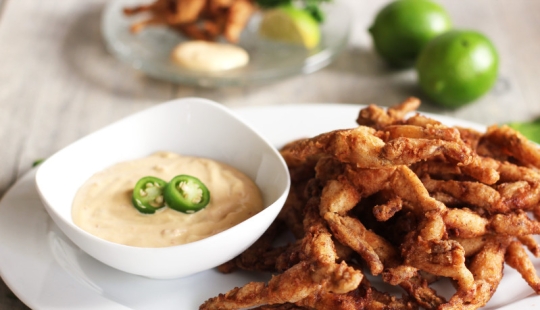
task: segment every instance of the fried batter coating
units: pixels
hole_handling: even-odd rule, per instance
[[[309,211],[307,222],[312,223],[303,239],[301,255],[306,258],[279,275],[273,276],[269,283],[251,282],[240,288],[236,288],[225,294],[221,294],[206,301],[199,309],[230,309],[247,308],[267,304],[295,303],[311,295],[327,292],[339,294],[345,294],[357,288],[363,277],[362,272],[347,265],[344,261],[337,263],[337,254],[331,236],[317,212]],[[318,199],[311,199],[311,206],[318,208]]]
[[[465,257],[470,257],[477,254],[479,252],[483,249],[489,237],[483,236],[477,237],[467,238],[452,236],[451,239],[456,241],[460,243],[463,248],[465,252]]]
[[[285,222],[287,226],[294,236],[298,239],[302,238],[304,234],[303,223],[303,217],[302,210],[305,203],[302,192],[305,190],[306,183],[303,182],[302,184],[298,184],[292,185],[290,189],[289,194],[284,205],[282,209],[278,215],[278,220]]]
[[[375,217],[380,221],[385,221],[389,219],[402,209],[403,205],[403,200],[398,196],[396,196],[389,199],[387,203],[374,206],[373,211]]]
[[[384,132],[383,140],[387,141],[395,139],[400,137],[404,137],[418,139],[440,139],[446,141],[460,141],[460,135],[458,130],[454,128],[440,125],[429,125],[429,124],[424,127],[412,125],[390,125],[385,127],[380,131]]]
[[[309,309],[304,307],[298,306],[294,304],[289,303],[286,303],[282,304],[268,305],[264,305],[257,307],[251,309],[255,310],[309,310]]]
[[[402,247],[402,254],[405,259],[405,264],[428,272],[435,275],[452,278],[458,282],[458,292],[455,294],[460,294],[467,298],[475,293],[474,280],[472,273],[465,265],[465,252],[462,246],[457,242],[453,240],[445,240],[437,239],[427,240],[417,233],[411,233]]]
[[[540,244],[534,239],[533,235],[526,235],[524,236],[518,236],[517,239],[525,246],[526,246],[529,251],[536,257],[540,257]]]
[[[421,181],[429,192],[442,192],[451,196],[459,200],[464,204],[473,205],[487,210],[491,212],[508,211],[509,209],[502,204],[501,196],[497,190],[487,185],[478,182],[447,180],[435,180],[425,176]]]
[[[230,273],[237,267],[246,270],[269,271],[274,271],[277,259],[281,254],[287,250],[288,246],[284,246],[272,249],[272,245],[277,236],[284,230],[284,223],[280,221],[274,221],[265,233],[251,246],[240,255],[235,258],[231,261],[221,265],[217,268],[224,273]]]
[[[165,26],[178,31],[191,39],[204,40],[215,40],[218,36],[223,35],[225,39],[232,43],[237,43],[242,31],[256,9],[252,0],[157,0],[149,5],[141,5],[124,9],[124,15],[131,16],[146,12],[150,15],[147,19],[137,22],[131,25],[130,29],[132,33],[138,33],[148,26],[155,25]]]
[[[514,241],[510,243],[507,249],[505,260],[508,265],[515,269],[521,274],[523,278],[536,293],[540,293],[540,279],[537,274],[536,270],[534,266],[522,245],[520,241]]]
[[[385,239],[364,227],[360,221],[354,218],[344,216],[360,199],[351,184],[342,178],[338,177],[338,181],[329,181],[322,191],[320,213],[328,223],[336,238],[342,243],[347,245],[358,253],[368,265],[372,274],[377,275],[385,268],[392,268],[399,265],[397,250]],[[408,274],[404,276],[403,270],[393,269],[385,275],[385,281],[396,282],[412,295],[423,306],[434,306],[442,304],[445,300],[438,296],[427,286],[426,281],[422,281],[418,276],[415,268],[410,267]],[[420,202],[422,198],[430,199],[426,192],[413,195],[409,193],[402,196],[413,197],[414,204]],[[413,179],[415,184],[419,184],[414,174],[403,173]],[[430,210],[431,206],[421,210]],[[399,183],[391,185],[399,187]]]
[[[322,191],[320,209],[320,214],[324,217],[328,213],[346,214],[350,210],[355,207],[361,198],[360,194],[345,177],[341,177],[336,180],[332,180],[328,181]]]
[[[377,129],[400,122],[408,113],[416,110],[420,105],[420,101],[418,98],[410,97],[401,103],[395,106],[388,108],[385,112],[385,110],[375,105],[371,105],[361,110],[356,121],[359,125],[373,127]]]
[[[438,126],[442,125],[442,123],[434,119],[425,116],[420,114],[417,114],[412,116],[405,120],[405,124],[410,125],[425,127],[432,126]]]
[[[285,158],[294,158],[301,161],[310,156],[321,154],[330,155],[345,163],[353,164],[360,168],[371,168],[388,167],[396,165],[407,165],[438,156],[443,155],[455,161],[465,165],[473,163],[473,154],[464,144],[455,142],[435,139],[418,139],[402,137],[390,140],[386,143],[380,138],[375,135],[374,128],[361,126],[351,129],[337,130],[308,139],[303,139],[283,151]]]
[[[359,169],[349,166],[346,167],[344,174],[351,184],[353,184],[362,197],[367,197],[372,195],[381,190],[387,190],[399,197],[403,201],[408,202],[408,205],[413,207],[413,211],[419,214],[423,214],[428,211],[435,210],[443,211],[446,207],[440,202],[432,198],[416,174],[406,166],[402,165],[398,165],[391,168],[371,169]]]
[[[417,139],[404,137],[399,137],[387,142],[381,150],[382,157],[393,162],[393,164],[409,165],[419,161],[428,159],[443,155],[447,158],[461,164],[466,165],[473,163],[474,158],[471,150],[464,144],[451,141],[420,138]]]
[[[430,193],[438,192],[442,192],[451,196],[459,200],[464,204],[479,207],[484,209],[491,213],[507,213],[516,210],[530,210],[537,206],[540,201],[540,183],[537,183],[532,186],[526,181],[511,182],[502,183],[498,185],[491,186],[477,182],[448,180],[434,180],[426,177],[421,180]]]
[[[503,182],[512,182],[525,181],[531,184],[535,184],[540,182],[540,172],[536,169],[532,169],[527,167],[521,166],[514,164],[504,161],[506,162],[500,162],[497,169],[500,174],[501,180]]]
[[[464,180],[473,179],[482,183],[489,185],[495,184],[501,178],[498,170],[500,166],[499,162],[493,160],[485,157],[475,156],[472,163],[468,165],[457,165],[454,163],[443,161],[437,159],[420,162],[413,165],[411,167],[419,176],[432,175],[435,179],[450,180]]]
[[[350,247],[360,255],[368,265],[372,274],[377,275],[383,271],[384,266],[381,258],[373,248],[383,247],[386,249],[393,249],[390,244],[380,245],[387,242],[378,236],[370,232],[363,226],[361,222],[353,218],[340,216],[334,213],[329,212],[325,214],[325,219],[328,221],[333,233],[340,242]],[[384,255],[393,256],[392,253],[384,253]],[[378,243],[375,244],[369,241],[372,240]]]
[[[475,150],[476,150],[481,137],[482,137],[482,133],[476,130],[470,128],[466,128],[458,126],[454,127],[460,132],[460,136],[463,141],[470,147]]]
[[[540,154],[538,146],[534,143],[530,141],[524,136],[517,131],[505,125],[499,127],[495,125],[488,127],[487,131],[482,138],[497,146],[502,153],[513,157],[521,162],[535,167],[540,169]]]
[[[490,221],[489,227],[495,232],[499,234],[514,236],[522,236],[534,234],[536,235],[540,234],[540,222],[536,221],[530,219],[524,211],[519,210],[515,212],[507,214],[498,214],[494,216]]]
[[[208,300],[199,309],[236,309],[247,308],[264,304],[280,304],[288,302],[295,303],[313,294],[318,294],[321,290],[339,293],[345,293],[357,287],[363,275],[358,271],[352,270],[343,262],[340,264],[332,264],[332,267],[322,262],[312,262],[302,261],[279,275],[272,277],[268,284],[260,282],[252,282],[247,284],[241,288],[236,288],[227,293]]]
[[[454,309],[458,310],[465,309],[476,309],[485,306],[496,290],[502,278],[503,274],[504,259],[509,239],[504,237],[500,238],[495,237],[489,239],[481,251],[474,256],[469,267],[474,277],[475,293],[472,299],[464,296],[459,292],[451,298],[447,304],[442,305],[439,309],[443,310]]]
[[[361,309],[392,309],[399,310],[416,309],[419,307],[413,302],[406,298],[397,298],[389,294],[378,291],[372,286],[365,277],[357,289],[346,294],[339,294],[324,292],[316,295],[312,295],[296,303],[297,305],[306,307],[310,309],[354,310]]]
[[[408,293],[410,297],[423,307],[427,309],[436,309],[442,304],[447,303],[445,299],[437,294],[432,288],[428,286],[428,281],[422,276],[418,273],[417,275],[409,279],[403,281],[398,285],[402,288]]]
[[[224,32],[224,37],[230,42],[238,42],[240,35],[242,31],[246,25],[250,17],[255,10],[253,3],[249,0],[236,0],[230,7],[227,16],[228,21],[225,27]]]
[[[412,210],[417,213],[425,213],[431,211],[442,211],[447,208],[440,202],[432,198],[420,180],[407,166],[399,165],[393,175],[389,184],[394,193],[399,196],[403,200],[407,201],[416,209]]]
[[[476,213],[467,208],[459,209],[454,208],[450,208],[444,211],[443,220],[446,226],[447,231],[451,231],[454,236],[465,238],[473,238],[483,236],[487,232],[488,219],[484,218],[480,216]]]
[[[536,256],[540,256],[540,245],[533,236],[540,234],[540,153],[537,147],[506,127],[490,127],[485,134],[471,129],[449,127],[421,114],[409,115],[419,106],[419,99],[409,98],[398,106],[385,109],[372,105],[361,110],[357,119],[358,128],[340,129],[288,143],[281,151],[291,173],[292,185],[289,197],[277,220],[293,231],[297,241],[285,247],[277,247],[271,244],[274,226],[251,248],[225,267],[261,270],[272,270],[275,274],[268,283],[251,283],[206,301],[200,309],[232,309],[256,307],[260,309],[419,309],[477,309],[486,305],[502,280],[504,263],[516,269],[536,293],[540,295],[540,279],[526,250]],[[385,284],[399,287],[404,294],[401,298],[376,290],[363,274],[362,269],[383,280]],[[455,294],[447,301],[428,285],[442,278],[449,278],[457,284]]]

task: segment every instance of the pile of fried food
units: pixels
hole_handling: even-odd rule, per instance
[[[540,149],[517,132],[505,126],[490,126],[484,134],[471,129],[446,126],[435,120],[415,112],[421,103],[417,98],[410,98],[399,105],[386,109],[371,105],[361,110],[357,119],[358,127],[334,131],[289,143],[281,151],[291,171],[292,185],[288,199],[280,215],[264,235],[241,255],[218,268],[225,273],[240,269],[266,271],[274,274],[268,283],[254,282],[209,299],[201,305],[200,309],[456,309],[476,309],[487,304],[502,279],[504,263],[518,271],[536,293],[540,293],[540,280],[527,252],[540,256],[540,246],[532,236],[540,233]],[[374,287],[367,278],[369,274],[379,277],[385,283],[401,289],[403,295],[395,296]],[[429,284],[449,278],[456,289],[448,300],[432,288]],[[296,242],[275,247],[275,237],[290,230],[296,238]]]
[[[199,40],[213,41],[222,35],[228,41],[232,43],[237,43],[241,33],[250,18],[255,11],[256,7],[253,0],[157,0],[151,4],[138,6],[124,9],[124,14],[128,16],[137,15],[143,13],[148,13],[149,17],[133,24],[130,29],[132,33],[137,33],[146,27],[152,25],[166,26],[181,33],[189,38]]]

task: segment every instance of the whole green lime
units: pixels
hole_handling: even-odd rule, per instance
[[[447,31],[451,28],[451,20],[445,9],[436,3],[428,0],[397,0],[384,7],[377,15],[372,26],[369,29],[376,51],[391,65],[395,67],[408,67],[413,66],[418,55],[426,43],[438,35]]]
[[[477,99],[491,89],[497,78],[498,74],[499,57],[493,44],[488,38],[479,32],[468,30],[452,30],[437,37],[428,43],[419,55],[416,66],[420,88],[435,102],[446,107],[455,108],[459,107]]]

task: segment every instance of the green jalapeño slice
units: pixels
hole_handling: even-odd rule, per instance
[[[194,213],[204,208],[210,202],[210,193],[207,187],[198,178],[187,175],[178,175],[171,180],[164,190],[164,198],[168,207],[181,212],[188,213]]]
[[[142,213],[149,214],[153,214],[157,210],[165,206],[164,198],[163,193],[166,186],[167,182],[159,178],[154,177],[150,176],[147,176],[140,179],[136,184],[133,191],[132,198],[132,203],[134,207],[138,209]]]

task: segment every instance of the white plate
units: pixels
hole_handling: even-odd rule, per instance
[[[17,182],[5,195],[0,204],[0,275],[17,296],[32,309],[58,310],[63,309],[115,309],[196,309],[206,299],[253,280],[268,280],[268,275],[243,272],[223,275],[214,270],[207,271],[185,278],[173,280],[153,280],[124,273],[106,266],[85,254],[65,237],[50,219],[41,203],[34,186],[34,170]],[[313,135],[333,129],[353,127],[360,107],[359,105],[317,104],[258,107],[237,109],[240,116],[250,123],[278,147],[293,139]],[[506,267],[503,280],[486,309],[514,308],[533,309],[540,307],[540,300],[513,269]],[[484,127],[473,123],[441,116],[435,117],[448,124],[472,127],[480,130]],[[534,259],[536,268],[540,271],[540,260]]]

